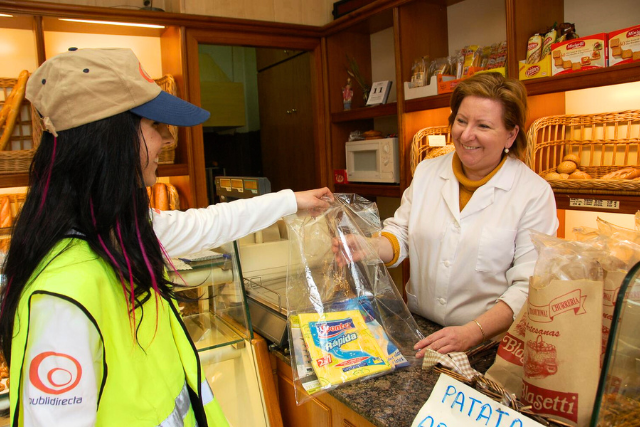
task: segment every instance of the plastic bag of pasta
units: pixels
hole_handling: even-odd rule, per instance
[[[300,211],[285,218],[289,232],[290,258],[287,279],[287,300],[290,352],[297,403],[302,404],[311,397],[350,382],[359,381],[387,373],[415,362],[413,345],[423,337],[372,243],[380,231],[380,221],[376,205],[356,195],[336,194],[331,206],[323,212]],[[333,249],[337,246],[347,249],[338,257]]]

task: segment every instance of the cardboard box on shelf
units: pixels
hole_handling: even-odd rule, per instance
[[[547,55],[539,61],[535,63],[531,64],[527,64],[525,60],[520,61],[519,68],[519,80],[526,80],[545,77],[548,77],[552,75],[551,66],[551,55]]]
[[[553,44],[551,49],[552,75],[564,74],[605,67],[608,65],[607,33],[601,33]]]
[[[404,99],[407,100],[437,95],[438,93],[438,80],[437,76],[431,76],[430,84],[425,86],[417,87],[410,87],[410,82],[404,82]],[[447,81],[453,80],[456,78],[454,76],[444,75],[442,80]]]
[[[459,84],[462,79],[455,79],[455,76],[438,74],[437,77],[437,82],[438,94],[449,93],[453,91],[455,87]]]
[[[470,67],[468,70],[468,74],[463,76],[461,79],[457,79],[453,76],[445,75],[438,75],[438,94],[454,92],[453,91],[455,88],[461,81],[474,75],[475,74],[494,72],[498,72],[504,76],[506,76],[506,67],[500,67],[491,69],[487,69],[480,67]]]
[[[611,32],[608,34],[609,58],[609,66],[633,62],[640,61],[640,24],[632,27],[627,28]]]

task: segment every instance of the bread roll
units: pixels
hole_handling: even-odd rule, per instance
[[[592,178],[588,173],[578,170],[575,171],[569,175],[569,179],[592,179]]]
[[[548,181],[553,180],[560,180],[561,178],[560,174],[559,174],[555,172],[551,172],[547,174],[546,174],[544,178]]]
[[[574,154],[568,154],[564,156],[563,161],[563,162],[567,161],[571,161],[575,163],[579,168],[580,164],[580,160],[578,156]]]
[[[9,197],[2,197],[0,200],[0,227],[3,228],[11,227],[13,224],[13,219],[11,211],[10,201]]]
[[[163,183],[156,183],[153,187],[153,195],[154,203],[153,207],[162,210],[169,210],[169,199],[166,185]]]
[[[566,173],[561,173],[560,175],[560,179],[566,180],[567,178],[568,180],[570,175]]]
[[[562,161],[557,167],[557,172],[560,173],[566,173],[570,174],[574,172],[577,168],[577,164],[571,161]]]
[[[640,176],[640,169],[633,168],[629,167],[625,168],[606,174],[599,179],[633,179]]]

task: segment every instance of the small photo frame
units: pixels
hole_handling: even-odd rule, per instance
[[[369,93],[366,105],[369,106],[384,104],[386,103],[389,95],[392,84],[392,81],[381,81],[377,82],[374,82]]]

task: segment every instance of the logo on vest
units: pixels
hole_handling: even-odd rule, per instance
[[[80,363],[74,358],[66,354],[53,352],[43,352],[32,359],[29,371],[29,381],[39,390],[48,394],[59,395],[71,390],[77,386],[82,376],[82,369]]]

